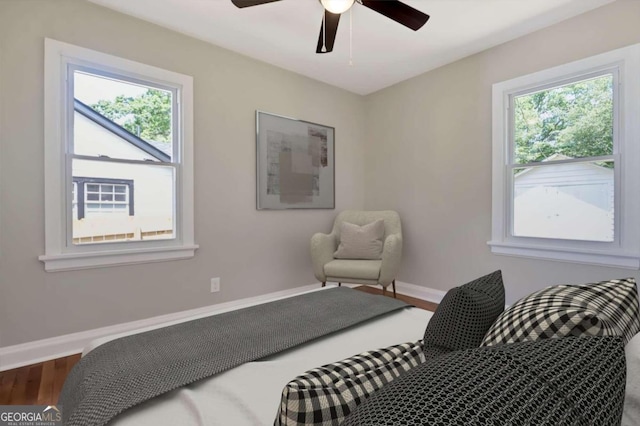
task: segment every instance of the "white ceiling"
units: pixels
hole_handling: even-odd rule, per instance
[[[238,9],[228,0],[89,0],[96,3],[195,37],[243,54],[359,94],[368,94],[427,71],[601,6],[615,0],[403,0],[407,4],[428,14],[432,17],[421,30],[415,32],[359,4],[355,4],[352,10],[353,65],[349,66],[349,11],[342,16],[333,53],[315,54],[323,10],[318,0],[286,0],[242,9]]]

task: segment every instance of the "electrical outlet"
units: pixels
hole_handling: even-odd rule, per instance
[[[220,290],[220,278],[218,277],[211,279],[211,291],[212,293],[221,291]]]

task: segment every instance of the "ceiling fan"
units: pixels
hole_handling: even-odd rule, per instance
[[[421,28],[429,20],[429,15],[419,11],[397,0],[319,0],[325,10],[317,46],[316,53],[327,53],[333,50],[334,43],[341,14],[349,10],[356,2],[385,16],[415,31]],[[278,1],[281,0],[231,0],[236,7],[241,8],[260,5]]]

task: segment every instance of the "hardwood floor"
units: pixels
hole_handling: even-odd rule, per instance
[[[71,369],[80,359],[80,354],[69,356],[2,372],[0,372],[0,405],[51,405],[56,404],[65,379]],[[398,293],[397,298],[425,310],[435,311],[438,304],[407,296]],[[382,294],[382,289],[368,286],[362,286],[355,289],[372,294]],[[387,297],[393,297],[391,292],[387,291]]]
[[[11,370],[0,372],[0,405],[52,405],[56,403],[65,379],[71,369],[80,358],[80,354],[77,354]]]
[[[431,302],[416,298],[408,296],[398,293],[397,298],[413,305],[419,308],[427,310],[434,312],[439,304]],[[378,287],[368,286],[355,287],[356,291],[357,290],[372,294],[382,294],[382,289]],[[391,292],[388,288],[386,293],[387,297],[393,297],[392,290]]]

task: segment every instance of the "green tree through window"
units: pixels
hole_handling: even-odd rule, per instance
[[[154,89],[148,89],[144,94],[133,97],[129,97],[121,95],[112,100],[101,100],[91,106],[94,110],[122,126],[132,133],[147,141],[170,142],[171,138],[171,92]]]
[[[515,163],[522,164],[542,161],[555,154],[560,154],[573,158],[591,157],[609,155],[613,153],[613,77],[609,75],[598,77],[514,98]],[[613,166],[607,163],[607,167]]]

